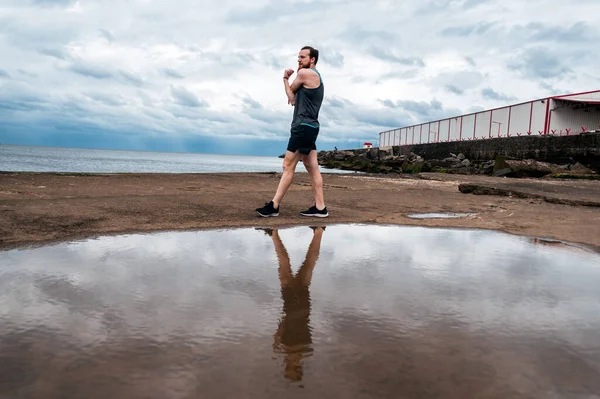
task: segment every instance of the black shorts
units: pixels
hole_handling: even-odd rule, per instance
[[[302,154],[307,155],[309,154],[311,150],[316,150],[316,143],[317,137],[319,133],[319,128],[314,128],[310,126],[302,125],[291,128],[291,133],[287,148],[288,151],[294,152],[298,151]]]

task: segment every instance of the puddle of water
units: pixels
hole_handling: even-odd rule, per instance
[[[475,213],[411,213],[406,216],[414,219],[428,219],[453,218],[457,218],[473,216],[478,215]]]
[[[370,397],[443,398],[587,397],[600,393],[600,255],[572,247],[539,245],[528,238],[492,232],[393,226],[333,225],[324,229],[303,227],[275,230],[246,229],[117,236],[31,249],[0,252],[0,397],[86,398],[291,397],[365,398]]]

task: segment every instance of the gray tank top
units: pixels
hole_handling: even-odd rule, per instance
[[[318,118],[320,109],[324,95],[324,88],[322,79],[320,73],[314,68],[310,68],[319,75],[320,81],[319,87],[309,89],[301,86],[296,93],[294,111],[291,127],[294,128],[302,125],[306,125],[315,128],[319,128],[319,123]]]

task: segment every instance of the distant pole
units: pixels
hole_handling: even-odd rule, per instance
[[[494,123],[498,124],[498,138],[500,138],[500,134],[501,124],[503,124],[502,122],[492,121],[492,123]]]

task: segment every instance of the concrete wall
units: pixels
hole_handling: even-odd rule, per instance
[[[570,136],[527,136],[504,138],[497,138],[473,141],[447,142],[411,145],[393,146],[394,154],[407,154],[412,152],[426,159],[444,159],[451,153],[457,154],[462,152],[469,160],[491,160],[500,155],[516,159],[533,159],[544,162],[564,164],[574,161],[589,165],[595,169],[600,168],[600,133],[586,133]]]

